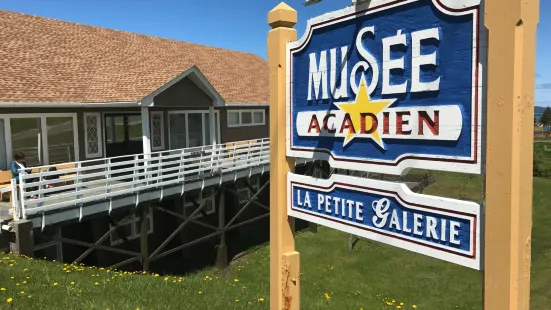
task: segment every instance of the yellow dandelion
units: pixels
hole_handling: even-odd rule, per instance
[[[158,277],[159,277],[159,274],[156,274],[153,276]]]
[[[58,284],[59,283],[55,282],[54,281],[53,286],[57,286]]]
[[[95,282],[94,285],[96,285],[96,286],[100,284],[97,282]]]
[[[202,294],[204,292],[200,291],[199,290],[198,294]]]
[[[4,287],[0,288],[0,291],[6,291],[6,288],[2,288]]]
[[[13,298],[9,297],[11,298],[7,298],[7,303],[11,303],[13,300]]]
[[[164,281],[166,281],[170,278],[166,277],[165,276]]]
[[[13,264],[9,264],[9,267],[13,267],[15,265]]]
[[[395,308],[400,309],[403,307],[399,305]]]
[[[240,281],[236,278],[235,280],[234,278],[234,282],[238,282]]]
[[[10,279],[14,279],[14,276],[11,276]]]
[[[178,279],[178,282],[182,282],[182,279]]]
[[[252,305],[253,303],[249,301],[248,304],[248,305]]]
[[[16,283],[16,286],[19,286],[20,284],[21,283]]]
[[[418,307],[416,305],[412,305],[412,308],[416,309]]]
[[[23,295],[26,293],[23,291],[21,291],[20,294]]]
[[[33,296],[31,295],[26,296],[29,298],[30,298]]]
[[[75,283],[74,282],[70,282],[70,285],[74,285]]]
[[[26,284],[27,284],[27,281],[24,281],[21,283]]]
[[[241,300],[237,299],[234,301],[238,302]]]
[[[26,268],[22,271],[27,272],[29,270]]]
[[[405,304],[402,302],[399,304],[402,306]]]
[[[258,301],[263,302],[264,301],[264,297],[263,299],[262,297],[258,299]]]

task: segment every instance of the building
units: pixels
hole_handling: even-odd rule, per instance
[[[32,244],[19,252],[31,255],[38,250],[53,249],[48,253],[41,253],[61,260],[64,256],[80,262],[87,256],[75,249],[68,253],[62,244],[112,252],[133,240],[141,245],[141,251],[133,252],[133,262],[140,261],[144,270],[156,256],[169,255],[177,250],[162,251],[174,238],[182,220],[216,230],[209,236],[220,238],[219,248],[225,249],[225,235],[227,230],[244,226],[242,206],[260,204],[265,210],[261,213],[254,211],[250,217],[267,218],[267,192],[256,195],[268,180],[269,158],[268,100],[269,88],[267,61],[255,55],[234,51],[16,13],[0,11],[0,140],[0,169],[6,191],[18,188],[11,202],[3,201],[3,228],[15,227],[25,220],[35,232]],[[15,151],[23,152],[32,171],[22,177],[22,185],[16,185],[7,170]],[[111,256],[90,263],[117,265]],[[29,175],[39,177],[30,187]],[[144,244],[158,248],[151,253]],[[218,218],[218,227],[209,222]],[[48,172],[51,167],[59,171]]]
[[[5,170],[14,151],[24,151],[29,165],[44,165],[164,150],[268,137],[267,103],[268,99],[268,79],[267,62],[256,55],[131,33],[89,26],[22,14],[0,11],[0,69],[0,139],[6,142],[0,145],[0,169]],[[214,133],[209,131],[214,123]]]

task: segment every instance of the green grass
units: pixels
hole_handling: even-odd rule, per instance
[[[225,271],[210,269],[181,277],[171,277],[127,274],[79,266],[65,266],[59,263],[25,259],[6,255],[0,256],[0,288],[5,287],[7,291],[0,291],[0,309],[194,309],[269,309],[269,247],[262,246],[236,261]],[[480,272],[367,240],[360,240],[352,252],[346,251],[348,235],[328,228],[320,228],[317,234],[306,232],[297,235],[297,248],[301,256],[301,306],[305,310],[326,309],[395,309],[403,301],[403,309],[412,309],[413,304],[419,309],[482,309],[482,273]],[[536,178],[534,182],[534,213],[532,247],[532,310],[542,310],[551,308],[551,204],[551,180]],[[475,176],[436,173],[437,182],[426,189],[424,193],[478,201],[482,200],[482,178]],[[9,305],[5,299],[9,297],[14,299]],[[390,306],[385,303],[396,301]],[[331,300],[325,297],[326,292]]]

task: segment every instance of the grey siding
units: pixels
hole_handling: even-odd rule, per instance
[[[220,116],[221,139],[222,143],[245,140],[268,138],[269,136],[269,111],[268,107],[230,107],[232,106],[221,109]],[[256,126],[228,127],[227,124],[227,111],[236,110],[249,110],[251,109],[255,109],[265,110],[265,124]]]
[[[193,82],[189,79],[185,78],[172,86],[154,98],[154,105],[157,107],[171,107],[202,108],[207,108],[213,105],[213,99],[211,98],[204,92]]]

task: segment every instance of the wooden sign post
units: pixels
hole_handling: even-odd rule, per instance
[[[539,0],[485,0],[485,24],[489,31],[487,100],[486,179],[484,285],[484,309],[529,310],[530,290],[531,238],[532,219],[533,157],[533,129],[534,111],[536,28],[539,16]]]
[[[294,220],[288,217],[286,203],[287,173],[294,171],[294,159],[287,158],[285,133],[286,113],[286,46],[288,42],[296,40],[296,30],[292,28],[297,23],[297,12],[285,3],[281,3],[268,13],[268,23],[272,28],[268,35],[268,62],[270,73],[270,157],[270,204],[271,208],[270,217],[270,309],[299,309],[299,253],[295,251],[294,234]]]
[[[299,309],[299,254],[295,251],[293,218],[298,218],[464,266],[484,271],[484,309],[525,310],[529,309],[531,248],[533,134],[536,29],[539,13],[539,0],[378,0],[368,1],[309,20],[305,34],[297,42],[294,27],[297,21],[297,12],[282,2],[269,13],[268,58],[270,73],[270,133],[271,141],[270,190],[271,310]],[[327,160],[332,167],[384,174],[404,175],[412,168],[477,174],[486,173],[486,201],[483,209],[478,203],[412,193],[405,184],[334,174],[327,180],[293,174],[294,158]]]

